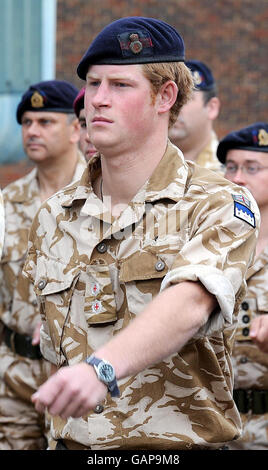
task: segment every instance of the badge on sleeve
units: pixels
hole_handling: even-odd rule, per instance
[[[250,202],[247,198],[242,195],[232,195],[234,202],[234,216],[246,222],[250,225],[255,228],[256,226],[255,216],[253,212],[251,211],[250,206]]]

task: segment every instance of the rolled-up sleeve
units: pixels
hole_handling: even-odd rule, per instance
[[[186,281],[200,282],[208,292],[216,297],[219,309],[211,314],[207,323],[199,330],[198,335],[207,335],[227,327],[233,323],[233,315],[245,294],[246,288],[245,274],[247,270],[251,265],[254,257],[259,225],[259,210],[253,198],[247,194],[250,199],[252,209],[255,219],[255,227],[246,221],[234,216],[234,201],[230,197],[227,203],[218,193],[210,196],[206,209],[198,212],[198,207],[194,213],[194,221],[189,220],[189,225],[193,227],[191,235],[176,258],[161,284],[161,291],[172,285]]]

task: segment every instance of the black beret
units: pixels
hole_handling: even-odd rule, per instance
[[[262,122],[258,122],[249,126],[236,131],[230,133],[223,138],[219,143],[217,150],[217,156],[219,160],[223,163],[225,163],[226,155],[229,150],[236,149],[255,151],[263,152],[268,153],[268,123]]]
[[[84,103],[85,87],[83,87],[79,92],[74,101],[73,105],[74,111],[77,117],[79,117],[80,110],[84,108]]]
[[[44,81],[31,85],[28,90],[24,93],[18,106],[16,115],[18,123],[21,124],[22,114],[26,111],[41,111],[67,113],[74,113],[73,104],[74,100],[77,95],[79,90],[69,82],[57,80],[51,80],[49,81]]]
[[[190,70],[191,70],[194,82],[195,87],[197,90],[204,91],[208,91],[214,88],[215,86],[215,81],[212,73],[208,66],[202,62],[197,60],[190,60],[185,62],[185,63]]]
[[[158,19],[142,17],[126,17],[115,21],[106,26],[97,36],[91,44],[81,60],[77,68],[77,73],[80,78],[85,80],[88,69],[90,65],[105,64],[117,64],[121,65],[128,64],[136,64],[162,62],[175,62],[184,61],[184,43],[182,38],[176,30],[168,24]]]

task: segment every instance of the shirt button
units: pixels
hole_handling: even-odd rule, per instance
[[[107,250],[107,245],[103,242],[102,242],[98,244],[97,247],[97,251],[102,254],[106,252]]]
[[[247,302],[242,302],[241,306],[243,310],[247,311],[249,308],[249,306]]]
[[[97,405],[94,410],[94,413],[99,414],[103,412],[104,408],[102,405]]]
[[[246,364],[248,361],[247,357],[244,356],[240,358],[240,363],[242,364]]]
[[[243,314],[242,321],[245,323],[249,323],[250,319],[250,317],[249,316],[245,314],[244,316]]]
[[[243,336],[248,336],[250,331],[249,328],[245,327],[246,328],[243,328],[242,332]]]
[[[38,287],[40,290],[44,289],[47,283],[48,282],[44,279],[40,280],[38,283]]]
[[[162,260],[158,261],[155,265],[155,267],[156,271],[160,272],[164,270],[165,266],[165,263]]]

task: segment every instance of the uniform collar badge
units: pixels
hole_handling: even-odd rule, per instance
[[[33,108],[40,108],[44,107],[44,99],[42,95],[37,91],[35,91],[31,97],[31,104]]]

